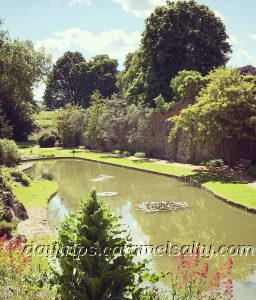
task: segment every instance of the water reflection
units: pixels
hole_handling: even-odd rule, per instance
[[[195,241],[208,245],[212,244],[217,247],[223,244],[228,245],[256,245],[256,237],[254,233],[256,226],[256,216],[227,205],[208,193],[202,190],[170,178],[97,163],[74,160],[58,160],[54,161],[37,163],[29,172],[35,176],[41,176],[42,172],[49,172],[58,183],[60,187],[58,194],[49,202],[49,222],[55,228],[59,226],[60,222],[69,211],[77,211],[80,198],[89,193],[92,188],[96,187],[98,193],[105,192],[115,192],[119,194],[114,197],[106,197],[101,199],[111,208],[116,210],[118,214],[122,215],[122,222],[129,227],[134,243],[160,245],[169,241],[173,244],[182,245],[187,245]],[[255,296],[255,272],[256,262],[255,257],[234,257],[234,277],[237,281],[235,285],[238,291],[248,290],[248,297]],[[164,201],[187,202],[190,206],[183,210],[148,214],[137,210],[136,205],[151,201]],[[157,271],[169,271],[176,265],[175,257],[158,257],[153,257],[153,264]],[[227,258],[219,257],[210,260],[210,268],[214,269]],[[99,178],[103,173],[108,180],[93,180]]]

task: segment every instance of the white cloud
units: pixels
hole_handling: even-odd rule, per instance
[[[252,39],[256,40],[256,33],[255,32],[253,33],[249,33],[248,35],[250,39]]]
[[[121,5],[122,10],[134,14],[136,17],[143,18],[147,17],[157,6],[166,5],[166,0],[111,0]],[[215,10],[214,12],[216,16],[220,18],[224,22],[225,18],[220,12]],[[179,1],[177,0],[173,0],[174,2]]]
[[[231,45],[235,44],[238,40],[238,38],[236,36],[232,35],[230,35],[228,39],[228,41]]]
[[[225,19],[225,17],[218,11],[214,10],[215,15],[221,19],[223,22]]]
[[[242,49],[238,50],[236,54],[237,58],[245,60],[246,64],[256,65],[256,57],[251,55],[252,54],[250,54],[245,50]]]
[[[166,0],[112,0],[115,2],[120,4],[122,9],[123,10],[130,13],[134,14],[137,17],[146,17],[153,11],[155,7],[160,5],[164,5],[166,4]]]
[[[61,56],[62,56],[65,51],[81,51],[85,56],[88,60],[88,58],[97,54],[108,54],[110,57],[118,59],[121,65],[124,61],[125,57],[128,53],[136,50],[140,44],[140,40],[141,34],[137,31],[127,34],[120,30],[112,30],[98,34],[94,34],[88,31],[81,30],[80,28],[70,28],[66,30],[61,32],[56,32],[53,37],[48,38],[37,42],[36,44],[36,48],[44,47],[46,51],[52,55],[54,61]]]
[[[74,5],[79,4],[83,4],[89,6],[91,5],[91,0],[69,0],[68,4],[70,8],[71,7]]]

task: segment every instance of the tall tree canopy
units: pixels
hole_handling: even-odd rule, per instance
[[[255,77],[256,73],[256,68],[254,66],[250,65],[245,65],[247,66],[244,66],[238,69],[239,71],[240,69],[240,73],[245,76],[248,75],[254,75]]]
[[[13,127],[11,126],[10,125],[8,120],[7,120],[2,108],[0,106],[0,139],[9,138],[9,139],[12,138],[13,134]]]
[[[77,104],[80,102],[83,95],[82,92],[77,85],[71,73],[72,68],[76,65],[82,62],[86,62],[82,54],[78,52],[66,52],[62,57],[58,59],[54,65],[50,74],[47,81],[46,88],[44,96],[44,103],[48,109],[54,109],[58,108],[63,107],[68,104]]]
[[[227,36],[225,27],[221,19],[214,14],[207,6],[198,4],[194,1],[184,1],[172,2],[168,1],[166,6],[157,7],[146,21],[146,27],[142,36],[142,40],[140,52],[141,61],[135,64],[135,57],[132,64],[128,64],[128,68],[125,72],[125,76],[130,80],[129,85],[130,93],[128,98],[130,99],[138,97],[148,104],[152,105],[156,97],[161,93],[166,100],[171,100],[170,80],[174,77],[182,70],[195,70],[205,75],[211,70],[225,64],[228,60],[228,55],[231,51],[231,47],[227,41]],[[135,76],[128,76],[127,74],[135,74]],[[141,92],[139,96],[135,93]]]
[[[6,125],[11,126],[13,130],[13,137],[17,140],[25,140],[33,127],[33,115],[36,105],[33,96],[33,89],[43,78],[47,74],[49,63],[49,59],[42,50],[36,51],[31,42],[28,41],[10,40],[7,33],[0,29],[0,105],[1,109],[0,113],[2,121],[0,121]],[[11,132],[9,126],[8,133],[8,137],[10,137]],[[0,21],[0,28],[2,24]]]
[[[97,90],[105,97],[110,97],[113,93],[117,92],[116,83],[117,68],[118,64],[116,60],[110,58],[106,55],[98,55],[87,62],[79,52],[66,52],[56,63],[53,67],[53,69],[49,77],[44,97],[44,101],[47,108],[52,109],[63,107],[67,104],[80,105],[85,108],[89,107],[91,95]]]

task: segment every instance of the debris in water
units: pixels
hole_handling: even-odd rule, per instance
[[[101,192],[96,194],[98,195],[96,196],[103,197],[112,197],[118,195],[118,193],[116,192]]]
[[[97,182],[102,181],[106,179],[113,178],[113,176],[101,175],[97,178],[92,179],[89,181]]]
[[[170,211],[174,211],[178,209],[186,208],[188,207],[188,203],[184,202],[165,202],[161,201],[163,202],[144,202],[135,206],[140,210],[146,212],[153,212]]]

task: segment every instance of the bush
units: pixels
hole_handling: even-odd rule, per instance
[[[55,133],[44,133],[38,140],[38,144],[43,148],[54,147],[57,140],[57,137]]]
[[[136,152],[134,155],[134,157],[139,158],[146,158],[146,156],[144,152]]]
[[[253,165],[249,167],[247,171],[247,174],[253,177],[256,177],[256,165]]]
[[[27,188],[30,184],[30,180],[29,176],[28,176],[23,172],[19,170],[15,170],[15,169],[10,171],[11,176],[15,177],[18,181],[22,183],[22,185],[26,186]]]
[[[4,175],[3,177],[0,172],[0,184],[2,184],[2,189],[3,189],[10,192],[12,191],[12,186],[10,182],[10,179],[6,176]]]
[[[16,228],[18,224],[19,223],[17,219],[12,220],[14,221],[8,222],[5,220],[1,220],[0,223],[1,234],[5,234],[9,237],[11,236],[12,230],[13,232]]]
[[[130,152],[126,151],[125,151],[121,154],[125,157],[127,157],[131,156]]]
[[[207,163],[206,161],[206,166],[211,167],[220,167],[224,165],[224,161],[221,159],[215,159],[211,160],[210,159]]]
[[[116,155],[121,155],[122,152],[119,150],[114,150],[112,153]]]
[[[86,150],[86,147],[81,145],[78,147],[80,150]]]
[[[17,165],[20,161],[20,156],[17,145],[16,144],[14,141],[5,139],[0,140],[0,165],[6,165],[4,166],[11,167]]]
[[[198,164],[200,166],[206,166],[207,162],[206,160],[203,160],[199,162],[197,161],[195,161],[195,164]]]
[[[40,152],[39,156],[40,155],[42,157],[48,158],[53,157],[55,157],[55,155],[52,150],[48,150]]]
[[[145,260],[141,263],[135,263],[136,253],[122,250],[127,249],[132,245],[130,237],[125,235],[124,231],[118,221],[119,219],[107,208],[98,200],[94,189],[89,197],[83,201],[78,212],[65,218],[59,231],[59,246],[63,249],[68,249],[65,247],[72,247],[82,249],[90,249],[98,255],[75,255],[68,250],[65,256],[61,255],[57,258],[57,265],[59,266],[56,278],[59,285],[59,295],[61,299],[161,299],[155,298],[157,289],[155,285],[159,278],[158,274],[152,274],[146,269]],[[111,251],[111,249],[120,249],[120,251]],[[75,268],[79,272],[72,272]],[[108,249],[107,253],[103,252]]]
[[[76,106],[69,106],[71,105],[67,106],[58,113],[57,118],[57,128],[60,139],[62,146],[67,147],[75,147],[83,144],[83,136],[85,131],[87,119],[87,114],[85,110]]]

